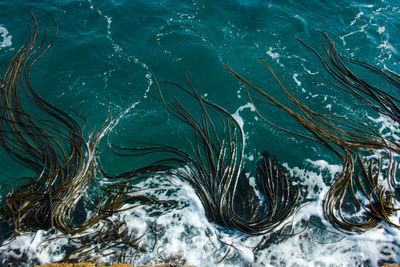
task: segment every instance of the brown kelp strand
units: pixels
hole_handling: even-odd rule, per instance
[[[173,203],[158,200],[134,185],[139,180],[143,180],[156,171],[152,165],[133,171],[128,180],[125,175],[120,176],[111,174],[100,181],[96,179],[102,171],[97,161],[97,148],[101,140],[115,125],[115,121],[111,118],[96,132],[90,132],[86,142],[81,125],[69,114],[53,105],[40,96],[31,84],[30,74],[34,65],[54,43],[55,38],[47,42],[46,33],[41,39],[35,15],[31,14],[35,25],[29,28],[29,39],[16,53],[0,80],[0,145],[11,158],[26,168],[30,176],[23,179],[25,183],[15,187],[10,186],[10,190],[0,204],[0,219],[6,220],[14,236],[26,231],[52,230],[59,234],[57,238],[69,238],[64,261],[77,261],[85,260],[96,261],[103,257],[111,258],[117,261],[122,261],[134,254],[143,250],[139,245],[140,236],[128,228],[125,220],[120,218],[119,213],[143,205],[157,206],[164,210],[171,208]]]
[[[226,68],[247,86],[258,92],[266,100],[256,99],[260,102],[267,102],[285,111],[306,129],[311,133],[311,136],[306,136],[284,129],[280,128],[286,131],[324,144],[342,158],[345,158],[344,149],[355,149],[374,150],[378,149],[389,148],[395,151],[399,151],[396,144],[392,141],[382,136],[377,132],[363,123],[348,117],[344,116],[329,114],[317,113],[312,110],[296,97],[291,89],[288,90],[280,80],[270,66],[265,61],[261,61],[271,72],[278,84],[280,88],[291,102],[300,110],[298,111],[294,110],[280,102],[260,88],[254,85],[235,72],[226,65]],[[256,108],[256,111],[262,120],[275,127],[280,127],[267,120]],[[248,94],[253,104],[253,98]]]
[[[396,210],[393,203],[395,199],[391,197],[391,191],[384,187],[384,182],[380,180],[381,170],[381,164],[380,159],[373,159],[366,161],[362,160],[359,154],[351,151],[347,151],[346,158],[343,165],[343,169],[336,178],[336,179],[329,189],[323,203],[324,211],[327,218],[334,225],[351,232],[359,232],[374,228],[382,221],[385,221],[392,225],[397,226],[398,224],[392,221],[390,217]]]
[[[134,262],[135,256],[140,252],[145,252],[146,250],[139,245],[140,236],[135,236],[135,233],[131,231],[127,228],[126,223],[120,216],[117,220],[112,220],[106,219],[101,221],[97,228],[98,228],[95,232],[91,232],[87,234],[82,234],[76,235],[70,238],[70,246],[69,251],[65,257],[59,262],[77,262],[88,261],[100,264],[104,263],[104,258],[114,259],[111,261],[120,262]]]
[[[227,66],[225,67],[247,86],[253,89],[266,99],[255,99],[248,93],[253,104],[257,101],[273,105],[283,110],[291,116],[310,133],[310,135],[300,134],[280,127],[267,119],[256,109],[257,114],[267,123],[280,129],[317,142],[324,145],[337,154],[343,163],[343,170],[333,179],[332,184],[324,199],[324,214],[334,226],[344,231],[353,232],[363,231],[373,228],[382,220],[394,225],[398,226],[397,222],[391,221],[390,217],[396,210],[394,204],[397,200],[391,186],[395,184],[393,158],[390,151],[398,151],[397,146],[366,125],[353,119],[342,116],[317,113],[308,108],[301,100],[296,97],[292,91],[286,88],[269,65],[264,60],[262,63],[270,70],[282,91],[297,109],[291,108],[275,99],[270,94],[251,83]],[[390,159],[390,167],[385,179],[380,178],[381,166],[380,161],[372,160],[364,162],[359,154],[366,151],[379,152],[381,156]]]
[[[30,74],[35,63],[54,44],[55,38],[48,41],[45,33],[41,39],[35,15],[31,14],[35,25],[29,28],[29,37],[27,42],[18,50],[1,78],[0,107],[0,145],[12,158],[30,171],[31,176],[26,178],[27,182],[10,190],[3,200],[0,206],[1,219],[6,220],[16,236],[22,231],[34,231],[40,229],[54,229],[71,235],[75,235],[104,222],[108,218],[121,211],[133,208],[139,205],[148,205],[158,203],[156,199],[143,193],[137,188],[131,185],[132,180],[109,179],[108,183],[101,184],[96,181],[97,170],[96,153],[100,141],[110,129],[112,122],[111,118],[96,132],[91,132],[86,142],[81,126],[72,116],[48,102],[37,93],[30,81]],[[136,239],[129,236],[120,241],[122,235],[110,234],[102,246],[112,246],[116,244],[137,248]],[[84,251],[83,247],[97,246],[98,239],[84,239],[74,254],[78,258],[82,256],[77,252]],[[136,173],[148,173],[148,169],[144,168]],[[126,228],[121,220],[118,224]],[[25,108],[29,104],[30,112]],[[108,234],[104,233],[96,238]],[[119,232],[113,228],[115,233]]]
[[[329,74],[340,84],[336,86],[358,97],[380,113],[385,115],[397,122],[400,122],[400,100],[383,89],[381,89],[376,87],[366,80],[359,77],[349,66],[354,65],[362,67],[362,70],[371,75],[375,79],[379,78],[383,81],[385,81],[387,87],[394,86],[396,89],[400,89],[400,76],[389,69],[385,72],[372,65],[365,62],[348,58],[339,53],[332,39],[329,38],[328,35],[321,31],[319,31],[328,42],[328,49],[324,44],[323,48],[326,56],[325,57],[315,49],[311,47],[298,37],[296,37],[300,42],[316,54]]]
[[[75,206],[83,194],[82,188],[86,187],[94,169],[94,157],[93,152],[98,142],[97,135],[93,135],[93,139],[86,143],[82,136],[82,131],[78,123],[68,114],[43,99],[34,89],[30,81],[30,74],[34,63],[54,44],[54,39],[47,42],[44,36],[40,41],[37,22],[33,15],[34,27],[29,29],[29,40],[19,49],[1,78],[0,111],[0,144],[11,157],[34,173],[29,183],[19,186],[5,197],[1,207],[2,217],[8,220],[15,233],[24,230],[55,227],[65,231],[71,228],[71,215]],[[29,114],[24,108],[21,97],[27,99],[38,112],[42,112],[47,119],[39,119]]]
[[[175,96],[170,103],[165,100],[158,82],[156,81],[162,100],[167,110],[175,117],[190,127],[193,133],[194,138],[185,137],[190,147],[186,150],[176,147],[158,144],[146,144],[134,149],[130,148],[114,147],[121,155],[140,155],[157,153],[171,155],[153,163],[153,167],[190,183],[205,208],[207,217],[220,226],[250,234],[262,234],[273,230],[292,213],[296,206],[298,197],[298,191],[282,166],[267,153],[264,153],[257,165],[256,176],[256,187],[259,191],[262,199],[258,197],[243,170],[244,136],[241,128],[233,117],[223,108],[204,99],[186,77],[188,88],[172,82],[163,82],[168,85],[179,88],[196,100],[200,111],[198,115],[190,112]]]
[[[356,96],[377,111],[397,122],[400,122],[400,113],[399,104],[400,100],[393,95],[388,93],[386,89],[393,87],[400,90],[400,76],[389,69],[385,72],[366,62],[356,60],[346,57],[339,53],[332,39],[322,31],[318,30],[328,42],[328,49],[324,44],[323,49],[325,53],[325,57],[315,49],[310,46],[300,38],[296,37],[301,43],[315,53],[320,60],[323,66],[327,71],[339,84],[334,84],[339,88]],[[396,179],[397,164],[394,160],[391,151],[384,157],[389,160],[389,171],[387,171],[386,176],[389,181],[389,193],[385,193],[387,198],[393,198],[394,200],[398,198],[399,189]],[[366,80],[361,78],[353,71],[348,67],[352,65],[362,67],[362,71],[375,79],[380,78],[380,81],[385,81],[385,88],[381,89],[376,87]],[[397,146],[399,145],[397,141],[387,141],[392,144],[388,147],[398,153],[399,151]]]
[[[296,37],[301,43],[315,53],[322,63],[323,66],[327,71],[339,84],[334,84],[339,88],[356,96],[380,113],[388,117],[397,122],[400,122],[400,116],[399,99],[384,90],[393,87],[400,90],[400,76],[387,68],[385,72],[372,65],[362,61],[352,59],[344,56],[339,53],[332,39],[329,38],[328,35],[321,31],[319,31],[327,41],[329,45],[329,49],[324,45],[323,47],[326,57],[310,46],[300,38]],[[388,88],[381,89],[374,86],[372,84],[356,75],[348,66],[359,66],[374,78],[379,78],[387,83],[384,85]],[[386,141],[390,144],[389,148],[399,153],[398,145],[399,147],[398,141],[388,140]],[[392,178],[391,186],[399,190],[395,182],[396,180]]]
[[[261,160],[257,163],[256,176],[256,183],[260,189],[266,205],[265,215],[264,219],[268,218],[268,228],[272,230],[273,229],[287,218],[294,210],[297,204],[299,193],[298,189],[292,185],[292,180],[285,168],[281,165],[266,152],[264,152]]]

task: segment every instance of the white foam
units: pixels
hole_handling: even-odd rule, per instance
[[[113,58],[111,57],[117,56],[121,58],[126,58],[129,60],[127,61],[132,61],[136,62],[138,61],[134,56],[130,55],[123,54],[123,50],[121,46],[113,39],[112,34],[111,28],[112,22],[112,17],[110,16],[105,15],[100,9],[96,9],[97,12],[106,22],[107,39],[111,42],[111,44],[113,47],[114,51],[112,54],[108,55],[108,58]],[[89,5],[91,10],[95,10],[95,8],[93,5],[92,0],[88,0]]]
[[[111,30],[112,18],[108,16],[105,15],[104,18],[106,19],[107,23],[107,34],[110,35],[111,35]]]
[[[277,242],[271,242],[265,249],[255,253],[253,249],[261,240],[263,236],[249,236],[233,231],[225,231],[219,230],[206,218],[204,209],[191,186],[173,177],[167,178],[153,177],[136,185],[140,188],[149,188],[151,184],[154,189],[148,189],[140,194],[152,195],[161,199],[169,199],[175,201],[177,208],[163,211],[159,208],[142,206],[121,212],[119,217],[124,219],[129,230],[137,236],[143,236],[140,242],[140,246],[146,249],[146,252],[139,252],[134,262],[137,265],[166,263],[168,259],[181,258],[185,265],[206,266],[275,266],[279,265],[290,266],[351,266],[364,265],[364,261],[369,261],[371,265],[377,265],[380,259],[399,261],[400,250],[396,244],[400,237],[400,231],[387,225],[356,235],[345,236],[334,230],[329,232],[309,224],[307,229],[303,223],[314,216],[313,223],[317,223],[323,228],[332,229],[324,218],[322,208],[322,200],[328,188],[323,180],[322,170],[328,170],[330,176],[341,170],[341,167],[322,160],[306,160],[316,168],[314,172],[296,167],[290,168],[285,164],[291,174],[298,176],[307,187],[310,194],[307,199],[314,200],[301,208],[290,218],[285,221],[294,225],[293,232],[299,234]],[[57,239],[44,246],[42,242],[49,239],[55,235],[44,231],[39,231],[35,234],[30,233],[19,236],[7,246],[0,248],[2,255],[14,253],[19,250],[30,258],[38,258],[40,263],[44,264],[60,260],[64,254],[60,247],[68,243],[66,238]],[[151,227],[157,231],[157,243],[154,235],[150,232]],[[156,217],[150,213],[161,210],[161,215]],[[87,231],[93,233],[97,228],[95,227]],[[316,217],[320,218],[320,222],[315,221]],[[250,179],[250,183],[254,183],[254,179]],[[225,261],[218,262],[225,257]]]
[[[88,0],[88,1],[90,8],[90,9],[94,10],[94,6],[93,5],[92,0]]]
[[[274,59],[280,58],[278,57],[280,56],[279,53],[275,52],[273,52],[273,48],[271,47],[269,47],[269,49],[266,53],[271,57]]]
[[[0,261],[3,265],[11,263],[7,262],[7,258],[4,258],[5,255],[17,259],[21,257],[25,257],[30,260],[37,260],[41,264],[59,261],[63,258],[64,254],[61,250],[61,247],[67,243],[67,239],[62,238],[51,240],[51,244],[47,241],[50,239],[61,233],[51,234],[43,230],[39,230],[34,233],[23,233],[19,235],[7,246],[0,246],[0,253],[4,257]],[[25,261],[18,266],[25,266],[24,263],[28,266],[32,266],[29,261]]]
[[[238,123],[239,125],[242,129],[244,132],[243,128],[244,124],[243,118],[240,116],[240,112],[244,110],[245,109],[250,109],[251,111],[255,111],[255,108],[253,104],[249,102],[248,103],[239,107],[232,116]]]
[[[363,13],[362,11],[358,13],[355,18],[350,24],[350,26],[354,25],[361,16],[364,15],[364,11]]]
[[[2,40],[0,39],[0,49],[6,47],[8,47],[12,45],[12,35],[9,35],[9,34],[8,30],[3,26],[5,25],[0,24],[0,36],[2,39]]]
[[[306,160],[306,161],[313,164],[313,165],[318,167],[320,170],[324,170],[325,169],[329,171],[332,176],[332,177],[336,174],[342,171],[342,166],[340,165],[333,165],[328,163],[327,161],[323,160],[319,160],[313,161],[309,159]]]
[[[349,33],[342,36],[339,38],[343,41],[343,45],[346,46],[346,41],[344,40],[348,37],[353,35],[357,33],[361,33],[365,32],[365,28],[369,25],[368,24],[364,24],[359,27],[359,30],[354,31],[350,32]]]
[[[315,171],[313,171],[302,169],[298,167],[289,168],[288,164],[286,163],[281,164],[287,169],[292,177],[297,177],[301,182],[301,184],[303,184],[307,186],[307,191],[302,193],[306,193],[306,195],[303,195],[304,198],[310,200],[315,200],[321,198],[321,193],[326,187],[326,185],[323,179],[323,175],[322,174]],[[309,162],[312,163],[312,161]]]
[[[379,130],[378,130],[381,135],[385,137],[389,137],[397,141],[400,141],[400,125],[396,122],[389,118],[381,114],[379,114],[377,118],[371,117],[372,116],[367,116],[369,120],[375,123],[378,128],[379,126]]]
[[[313,75],[319,74],[319,71],[313,72],[305,67],[304,63],[302,61],[301,65],[302,63],[303,68],[308,74]]]
[[[397,54],[397,50],[393,47],[394,46],[390,44],[388,40],[384,40],[382,44],[378,45],[378,48],[386,50],[389,50],[394,53]],[[390,59],[390,56],[389,57]]]
[[[297,85],[300,87],[302,83],[297,79],[297,78],[299,74],[298,73],[294,73],[296,74],[292,74],[294,75],[292,76]]]

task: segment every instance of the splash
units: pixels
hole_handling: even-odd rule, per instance
[[[8,47],[12,45],[12,35],[9,35],[9,34],[8,30],[3,26],[5,25],[0,24],[0,35],[2,39],[0,42],[0,49],[3,48]]]

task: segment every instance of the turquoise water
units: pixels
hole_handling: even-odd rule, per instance
[[[339,162],[335,155],[323,147],[273,128],[260,120],[248,106],[249,100],[241,84],[222,64],[227,65],[284,103],[288,103],[269,71],[257,61],[264,58],[272,67],[293,89],[296,95],[317,112],[346,115],[369,124],[377,129],[397,134],[397,126],[382,117],[361,101],[337,89],[329,83],[331,79],[324,70],[318,58],[296,40],[296,35],[321,52],[324,39],[315,29],[321,29],[332,38],[341,54],[371,63],[382,69],[386,66],[399,74],[400,44],[400,4],[396,1],[212,1],[208,0],[168,1],[128,0],[122,1],[14,1],[0,1],[0,66],[3,71],[14,54],[27,38],[28,24],[32,22],[29,11],[34,11],[42,33],[47,29],[51,38],[54,34],[54,20],[59,27],[55,45],[42,57],[33,70],[31,79],[36,90],[50,102],[73,114],[78,113],[87,118],[87,136],[92,129],[101,127],[108,116],[111,108],[114,118],[124,114],[114,130],[134,140],[146,142],[161,142],[181,146],[182,133],[188,129],[172,119],[163,106],[151,76],[149,67],[159,80],[166,80],[185,84],[185,73],[198,91],[210,101],[224,107],[232,114],[237,113],[244,122],[243,128],[246,136],[245,169],[251,171],[263,151],[267,150],[292,171],[304,178],[302,182],[310,192],[302,192],[318,204],[320,194],[337,169]],[[377,264],[387,262],[399,262],[398,231],[382,228],[366,235],[346,237],[342,243],[327,245],[316,245],[308,238],[287,240],[285,254],[278,245],[254,257],[243,256],[254,241],[241,244],[233,233],[224,237],[242,247],[236,252],[230,252],[232,256],[229,264],[244,265],[301,266],[309,262],[317,266]],[[206,237],[191,232],[192,242],[172,234],[167,238],[178,244],[175,249],[165,252],[167,256],[178,253],[187,259],[186,263],[200,266],[217,265],[218,257],[206,256],[215,248],[212,242],[204,246]],[[121,172],[141,164],[131,158],[117,157],[108,151],[106,144],[100,144],[101,161],[107,170]],[[17,165],[2,151],[0,155],[0,183],[14,183],[12,177],[24,176],[27,171]],[[288,115],[269,105],[260,105],[261,113],[280,126],[304,132]],[[33,248],[25,248],[30,258],[39,258],[44,263],[63,253],[57,250],[37,251]],[[162,90],[167,98],[177,95],[183,102],[194,102],[191,98],[176,90],[166,87]],[[177,230],[193,224],[189,221],[172,222],[165,219],[165,226]],[[196,208],[195,194],[187,187],[187,202]],[[191,243],[200,243],[203,251],[194,254]],[[152,263],[150,253],[137,261],[143,263]],[[204,223],[198,229],[211,227],[203,217],[199,221]],[[202,213],[191,207],[193,213],[201,217]],[[115,135],[111,135],[111,141],[121,142]],[[300,249],[297,244],[302,242],[306,248]],[[394,95],[399,95],[395,89],[389,88]],[[336,248],[338,254],[329,253]],[[373,123],[371,117],[380,120]],[[300,216],[309,216],[306,211]]]

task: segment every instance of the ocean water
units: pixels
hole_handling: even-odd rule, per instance
[[[158,79],[185,84],[185,74],[199,92],[206,99],[223,107],[242,123],[245,136],[245,153],[244,168],[250,176],[254,175],[255,164],[263,152],[267,151],[283,164],[304,188],[301,192],[301,208],[283,223],[292,223],[296,234],[283,240],[271,242],[261,251],[252,250],[265,236],[251,236],[221,228],[206,219],[204,208],[190,185],[173,177],[153,177],[137,185],[151,195],[164,199],[177,201],[179,208],[162,212],[156,222],[156,228],[160,229],[157,239],[149,233],[154,229],[154,217],[148,207],[138,207],[121,213],[130,230],[142,237],[140,243],[146,252],[132,253],[128,263],[141,264],[154,264],[164,262],[175,262],[198,266],[376,266],[387,263],[400,263],[400,230],[382,222],[377,228],[358,234],[346,234],[333,228],[323,216],[322,200],[336,174],[341,171],[340,160],[325,147],[274,128],[259,119],[241,83],[225,68],[225,64],[284,103],[289,103],[271,74],[258,60],[266,60],[280,77],[290,86],[297,97],[317,112],[349,116],[367,124],[383,134],[395,138],[400,135],[399,125],[375,111],[362,101],[332,86],[330,77],[316,56],[296,40],[297,36],[319,51],[326,42],[317,29],[322,30],[332,38],[340,52],[345,56],[365,61],[381,69],[388,68],[400,74],[400,4],[397,0],[387,1],[277,1],[241,0],[227,1],[195,0],[134,0],[40,1],[4,0],[0,2],[0,69],[4,71],[15,53],[24,43],[28,35],[28,25],[32,23],[30,11],[34,12],[42,32],[47,31],[52,39],[57,23],[58,31],[55,44],[37,63],[32,71],[31,80],[36,90],[50,102],[73,114],[80,114],[87,118],[86,132],[88,137],[92,129],[99,129],[112,111],[113,118],[118,118],[110,136],[110,142],[121,142],[116,133],[136,141],[182,145],[182,135],[190,136],[190,131],[171,117],[163,105],[152,77],[151,70]],[[58,232],[39,230],[35,232],[25,232],[14,238],[5,231],[0,252],[0,263],[5,266],[13,260],[27,265],[54,262],[64,258],[70,239]],[[105,141],[99,148],[100,163],[110,172],[123,172],[139,166],[150,158],[119,157],[108,150]],[[10,159],[4,150],[0,150],[0,184],[19,184],[18,178],[30,173]],[[299,132],[305,131],[289,115],[270,105],[259,105],[260,112],[272,122]],[[161,85],[166,99],[176,96],[184,103],[194,103],[192,98],[177,90]],[[313,217],[322,227],[313,226],[305,227],[301,223]],[[105,255],[99,255],[103,262],[112,263],[113,259]],[[387,88],[393,95],[398,96],[398,90]],[[54,241],[45,242],[57,236]]]

